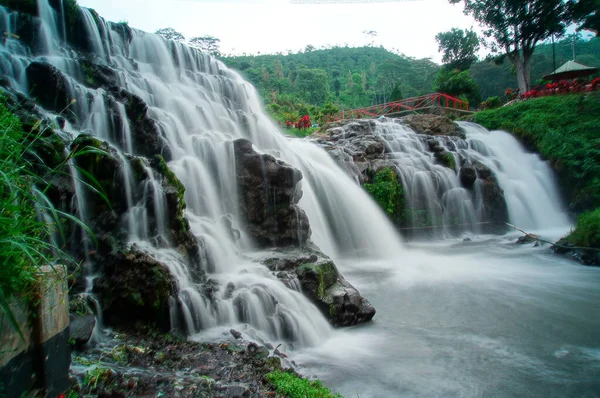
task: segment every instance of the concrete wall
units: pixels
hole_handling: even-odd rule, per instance
[[[19,327],[17,331],[6,312],[0,308],[0,396],[17,397],[34,389],[49,397],[55,397],[68,388],[68,373],[70,362],[70,352],[68,347],[69,331],[67,272],[64,266],[46,266],[40,268],[35,285],[28,296],[33,297],[29,303],[17,297],[9,305]]]

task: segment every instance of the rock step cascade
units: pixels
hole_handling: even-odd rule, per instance
[[[3,2],[0,8],[0,28],[8,34],[0,46],[0,64],[6,73],[0,82],[6,100],[22,120],[25,130],[40,132],[44,141],[35,150],[47,166],[60,165],[66,172],[48,175],[48,197],[59,209],[78,216],[93,234],[75,224],[69,225],[66,240],[58,242],[84,265],[73,270],[72,292],[86,308],[72,314],[77,345],[83,346],[93,330],[104,325],[151,324],[163,331],[177,330],[189,335],[240,327],[262,341],[292,343],[298,347],[318,344],[331,333],[331,325],[350,325],[370,320],[375,311],[341,275],[331,259],[320,252],[317,267],[296,274],[302,284],[289,287],[255,256],[261,250],[299,250],[317,246],[337,261],[360,252],[367,257],[397,253],[402,245],[392,228],[367,197],[318,147],[289,142],[262,111],[261,102],[253,87],[219,61],[185,45],[132,29],[127,24],[106,22],[92,10],[80,7],[64,11],[58,1],[37,0],[35,7],[24,7],[22,2]],[[377,237],[364,227],[372,219],[384,236]],[[349,196],[355,200],[341,204],[330,200]]]

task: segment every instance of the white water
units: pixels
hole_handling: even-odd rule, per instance
[[[286,139],[264,113],[254,88],[218,61],[176,42],[168,42],[157,36],[133,30],[131,42],[124,40],[117,24],[101,22],[100,28],[88,9],[81,9],[97,60],[117,70],[120,85],[149,104],[151,117],[157,120],[174,157],[169,165],[186,187],[187,215],[193,232],[202,239],[212,260],[207,272],[210,279],[218,283],[213,301],[205,297],[179,253],[160,244],[164,227],[164,196],[157,188],[156,177],[148,167],[149,178],[142,187],[133,186],[128,162],[122,162],[121,176],[127,183],[125,193],[130,209],[122,224],[128,229],[131,241],[165,263],[178,281],[186,328],[191,333],[227,329],[232,325],[248,324],[258,338],[274,341],[294,341],[299,346],[314,346],[332,336],[332,330],[316,308],[301,294],[287,288],[263,267],[250,260],[254,253],[239,216],[234,162],[231,141],[237,138],[250,138],[258,151],[274,155],[301,170],[303,174],[301,206],[310,218],[313,241],[327,254],[337,260],[361,257],[387,262],[408,255],[400,238],[379,208],[335,163],[323,150],[307,141]],[[85,74],[61,41],[58,33],[60,24],[46,0],[38,0],[44,22],[41,26],[46,49],[35,55],[12,39],[1,46],[0,62],[15,89],[28,93],[29,87],[23,72],[28,63],[35,60],[44,60],[53,64],[69,77],[71,95],[77,102],[70,108],[79,119],[72,129],[86,131],[108,141],[122,152],[135,152],[135,139],[129,126],[117,130],[107,111],[107,93],[101,89],[90,89],[83,84]],[[431,208],[450,207],[462,200],[461,214],[470,220],[476,217],[476,206],[464,199],[465,191],[458,186],[455,175],[405,147],[398,161],[410,161],[412,168],[403,173],[408,186],[421,186],[423,192],[430,192],[432,185],[429,175],[420,171],[417,164],[432,168],[451,193],[441,197],[427,196]],[[515,188],[508,188],[511,214],[537,200],[542,191],[528,192],[519,189],[519,177],[512,169],[502,170],[496,165],[502,184],[514,182]],[[488,140],[489,149],[503,161],[505,143]],[[222,222],[223,217],[229,218],[235,228],[241,231],[241,239],[236,242]],[[3,29],[11,33],[13,17],[2,7],[0,14]],[[393,131],[387,131],[392,146],[411,139]],[[560,214],[558,205],[549,200],[548,214]],[[149,214],[157,214],[157,227],[149,225]],[[551,183],[548,174],[541,177],[541,188]],[[531,219],[533,227],[541,226],[537,212]],[[125,120],[123,107],[119,105],[116,119]],[[480,155],[486,163],[493,163],[492,157]],[[488,133],[472,131],[472,135],[494,135]],[[145,203],[153,203],[155,208],[147,209]],[[85,204],[80,202],[80,210],[85,212]],[[545,168],[538,159],[536,167]],[[414,201],[423,195],[413,194]]]

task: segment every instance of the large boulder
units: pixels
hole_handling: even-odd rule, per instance
[[[246,230],[259,247],[303,246],[309,238],[311,233],[307,215],[297,204],[301,197],[302,193],[298,185],[303,176],[300,171],[269,155],[257,153],[252,147],[252,143],[244,139],[239,139],[233,142],[236,165],[236,175],[239,189],[241,214],[246,222]]]
[[[376,312],[373,306],[348,282],[343,277],[332,260],[314,247],[305,247],[301,249],[294,249],[278,250],[270,253],[269,257],[262,261],[275,275],[291,288],[300,285],[302,291],[320,310],[330,323],[336,326],[349,326],[370,321]]]
[[[148,324],[153,324],[163,331],[170,331],[170,309],[169,304],[170,298],[177,297],[177,286],[167,266],[142,251],[134,245],[130,250],[114,254],[107,257],[102,268],[102,272],[95,282],[94,291],[100,301],[106,323],[112,325],[130,325],[138,321]]]
[[[26,74],[30,87],[30,93],[39,103],[45,109],[59,113],[66,109],[70,104],[72,99],[71,97],[68,79],[57,68],[50,64],[45,62],[32,62],[26,69]],[[71,112],[64,112],[65,117],[74,122],[74,114]]]
[[[462,138],[465,138],[464,132],[451,120],[448,117],[428,114],[414,114],[402,118],[403,122],[410,126],[415,131],[420,134],[432,135],[437,136],[441,135],[446,136],[458,136]]]

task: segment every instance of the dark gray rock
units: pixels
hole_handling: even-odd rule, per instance
[[[302,291],[321,311],[334,326],[348,326],[366,322],[372,319],[376,312],[372,306],[338,271],[333,261],[314,247],[306,247],[301,249],[280,250],[272,252],[269,258],[264,259],[263,263],[273,271],[277,271],[276,275],[286,283],[290,280],[297,280],[300,284]]]
[[[96,319],[94,315],[86,315],[70,314],[70,320],[69,331],[70,339],[75,348],[79,348],[86,344],[90,339],[96,324]]]
[[[242,333],[234,329],[230,329],[230,332],[232,336],[236,339],[240,339],[242,337]]]
[[[477,173],[475,169],[471,163],[465,162],[465,164],[460,168],[459,173],[459,178],[461,183],[464,188],[468,189],[472,189],[475,182],[477,178]]]
[[[302,195],[298,182],[303,178],[300,171],[269,155],[256,153],[253,149],[251,141],[240,139],[233,142],[236,164],[236,174],[239,188],[241,213],[247,224],[247,231],[259,247],[303,246],[309,238],[311,233],[307,215],[297,204]]]
[[[448,118],[449,117],[427,114],[414,114],[402,118],[403,122],[408,125],[419,134],[453,136],[458,136],[462,138],[465,138],[463,131],[459,129],[457,124]]]

